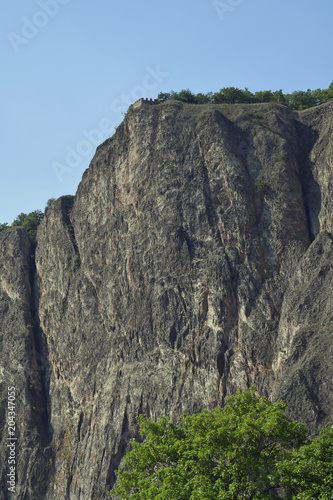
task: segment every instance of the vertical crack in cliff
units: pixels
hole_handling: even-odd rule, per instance
[[[35,254],[36,254],[36,242],[33,245],[33,254],[31,255],[30,270],[30,284],[31,290],[30,309],[33,320],[33,333],[35,348],[35,354],[41,386],[41,407],[40,434],[43,446],[48,446],[52,440],[53,432],[51,424],[49,385],[49,364],[44,347],[43,336],[43,332],[40,325],[38,310],[38,301],[37,274]]]
[[[71,257],[69,271],[69,278],[80,268],[81,264],[80,254],[77,243],[75,234],[75,230],[72,224],[72,221],[70,217],[73,206],[74,200],[74,196],[65,196],[61,198],[61,212],[63,223],[66,228],[70,238],[75,254]],[[63,309],[68,302],[68,298],[70,287],[70,281],[69,279],[65,296],[63,300]]]
[[[314,164],[310,158],[310,154],[319,136],[317,131],[304,124],[298,120],[296,120],[296,128],[298,135],[298,145],[297,158],[299,165],[299,170],[301,178],[304,206],[307,219],[308,229],[310,241],[314,241],[320,230],[319,215],[321,208],[321,192],[319,184],[315,180],[313,174]]]
[[[207,219],[211,229],[213,237],[217,242],[218,246],[222,248],[223,247],[221,235],[219,228],[218,221],[218,216],[217,216],[215,204],[214,204],[212,192],[210,187],[208,170],[206,165],[203,163],[203,176],[204,180],[203,189],[203,194],[205,209],[206,209]]]
[[[75,234],[75,230],[72,224],[71,217],[71,213],[73,206],[74,201],[74,197],[63,197],[62,201],[63,201],[62,213],[63,217],[64,223],[67,227],[69,232],[75,253],[75,259],[72,263],[72,271],[75,271],[80,265],[80,255],[77,243]]]

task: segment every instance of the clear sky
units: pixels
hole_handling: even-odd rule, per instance
[[[11,223],[19,213],[44,208],[48,199],[75,193],[83,173],[88,166],[97,145],[113,134],[129,104],[141,96],[156,97],[158,93],[189,88],[193,93],[215,91],[227,86],[248,87],[250,91],[281,89],[285,92],[328,87],[332,80],[333,4],[332,0],[185,0],[121,0],[17,0],[4,3],[0,20],[1,88],[1,136],[0,159],[1,176],[0,221]]]

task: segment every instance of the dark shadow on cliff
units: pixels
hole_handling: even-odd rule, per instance
[[[49,446],[53,437],[53,429],[51,423],[50,407],[49,384],[49,368],[48,353],[45,346],[43,344],[43,332],[41,328],[38,313],[38,301],[37,274],[35,260],[36,242],[33,247],[33,255],[31,255],[30,275],[31,297],[31,312],[34,322],[33,334],[34,336],[35,350],[34,354],[36,358],[40,381],[42,386],[39,404],[40,420],[38,424],[41,440],[41,444],[45,447]]]
[[[308,224],[310,240],[313,241],[317,236],[320,230],[319,220],[319,216],[321,209],[321,192],[320,187],[314,178],[313,173],[315,165],[310,159],[310,154],[319,136],[318,132],[310,127],[297,120],[294,121],[299,138],[298,145],[298,151],[295,153],[298,160],[301,177],[304,203]]]

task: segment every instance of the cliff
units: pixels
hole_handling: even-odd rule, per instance
[[[37,234],[35,254],[24,230],[19,228],[1,232],[0,293],[1,356],[0,379],[2,439],[0,443],[2,499],[12,498],[6,488],[8,469],[6,461],[8,387],[15,386],[16,398],[17,470],[16,499],[108,499],[115,471],[132,437],[137,436],[136,415],[143,413],[152,418],[167,414],[174,418],[182,414],[223,405],[226,396],[256,384],[259,393],[275,400],[286,399],[291,416],[306,423],[312,434],[333,418],[332,340],[333,186],[333,102],[293,115],[285,107],[274,104],[243,105],[190,105],[172,101],[154,106],[142,106],[126,116],[113,137],[100,145],[74,196],[61,197],[47,209]]]

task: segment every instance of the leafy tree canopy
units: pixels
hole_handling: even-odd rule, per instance
[[[305,499],[309,500],[316,499],[329,499],[333,498],[333,428],[321,430],[319,438],[315,439],[308,445],[302,446],[298,452],[294,452],[289,458],[278,465],[278,470],[281,476],[281,480],[289,489],[293,494],[293,499]]]
[[[24,227],[32,241],[35,241],[36,237],[37,228],[43,218],[43,212],[40,210],[36,210],[27,214],[23,213],[19,214],[15,220],[14,220],[12,225],[13,227],[20,226]]]
[[[333,488],[333,431],[323,431],[318,439],[310,441],[304,424],[291,420],[285,413],[286,403],[273,403],[264,398],[256,397],[254,386],[248,391],[229,398],[225,407],[192,415],[184,415],[179,425],[173,423],[166,417],[162,417],[156,423],[140,415],[139,420],[140,432],[145,441],[141,443],[131,441],[132,449],[125,456],[117,472],[118,480],[110,495],[118,494],[121,499],[144,500],[231,500],[270,499],[279,498],[276,488],[285,487],[285,498],[310,499],[329,499]]]
[[[0,232],[11,227],[15,227],[20,226],[25,228],[28,234],[32,241],[35,241],[36,237],[37,228],[43,218],[43,212],[40,210],[36,210],[28,214],[24,213],[20,213],[13,222],[11,226],[6,223],[0,223]]]
[[[282,90],[278,90],[273,92],[270,90],[266,90],[253,93],[246,88],[244,90],[233,87],[226,87],[215,93],[210,92],[206,94],[194,94],[188,89],[178,92],[172,91],[169,93],[162,93],[158,94],[158,99],[171,100],[176,100],[189,103],[201,104],[208,103],[228,103],[232,104],[237,103],[254,103],[277,102],[286,105],[293,111],[298,111],[312,107],[323,103],[333,98],[333,81],[327,89],[321,89],[302,91],[296,91],[290,94],[283,94]]]

